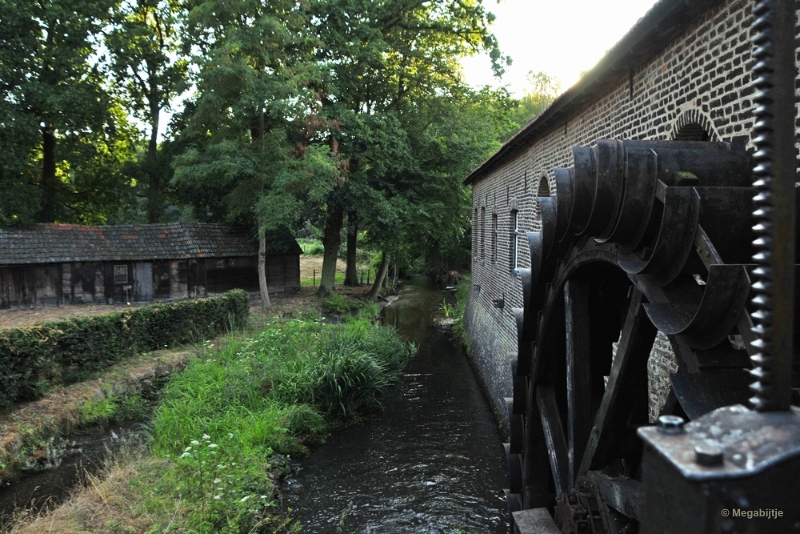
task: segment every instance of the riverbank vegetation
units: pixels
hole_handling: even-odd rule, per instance
[[[63,506],[39,518],[20,518],[12,532],[298,532],[287,510],[282,511],[276,485],[292,455],[304,454],[308,443],[321,440],[331,427],[350,423],[379,406],[381,393],[400,376],[401,371],[416,349],[399,339],[394,329],[373,324],[377,308],[370,306],[345,317],[341,324],[330,324],[313,308],[297,308],[284,314],[269,316],[245,331],[199,344],[183,372],[173,376],[163,390],[153,416],[148,439],[111,463],[102,477],[87,477],[88,485]],[[106,412],[98,403],[95,412]]]

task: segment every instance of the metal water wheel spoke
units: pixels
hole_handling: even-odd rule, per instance
[[[541,418],[543,432],[548,453],[548,457],[557,495],[561,495],[569,490],[571,486],[569,475],[569,461],[567,441],[560,419],[555,388],[549,385],[541,385],[537,387],[536,398],[537,404]]]
[[[647,360],[657,332],[644,311],[642,293],[634,289],[632,294],[606,388],[601,404],[597,412],[585,452],[577,475],[583,476],[591,469],[596,469],[611,462],[613,453],[619,445],[619,441],[628,423],[633,409],[647,403]]]
[[[589,298],[590,292],[588,280],[581,278],[567,280],[564,286],[566,345],[566,380],[568,413],[567,422],[568,455],[569,461],[568,467],[569,483],[567,489],[571,490],[592,428],[593,410],[591,374],[591,344],[589,324],[590,320]]]

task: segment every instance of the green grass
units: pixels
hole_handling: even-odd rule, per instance
[[[153,449],[155,454],[173,461],[173,468],[164,474],[161,490],[170,498],[180,498],[192,505],[187,525],[196,532],[246,532],[259,521],[265,507],[272,502],[272,488],[266,474],[271,471],[269,458],[274,454],[291,455],[305,452],[304,441],[322,438],[330,424],[357,419],[360,414],[379,405],[380,394],[397,379],[415,348],[399,339],[393,328],[371,324],[378,306],[368,306],[341,325],[325,324],[318,315],[308,313],[302,318],[273,319],[266,330],[248,338],[230,340],[218,351],[209,351],[193,361],[167,386],[153,422]]]
[[[297,238],[297,241],[301,248],[304,254],[309,255],[321,255],[324,251],[324,247],[320,240],[308,238]]]
[[[313,285],[318,286],[320,283],[321,273],[317,272],[316,279],[315,281],[313,278],[301,279],[301,286],[311,286]],[[345,274],[337,271],[335,277],[335,285],[343,285],[345,278]]]

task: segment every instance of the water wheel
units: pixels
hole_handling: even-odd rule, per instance
[[[539,198],[542,231],[527,233],[531,268],[519,270],[525,307],[515,310],[519,349],[512,365],[513,398],[506,399],[510,423],[510,442],[506,446],[509,469],[508,503],[510,512],[531,508],[547,508],[563,533],[636,533],[643,497],[639,482],[642,447],[635,430],[651,422],[647,380],[668,380],[670,394],[659,413],[694,418],[722,406],[746,402],[749,396],[751,323],[748,306],[753,194],[749,154],[726,143],[600,140],[592,147],[573,147],[574,167],[555,170],[555,196]],[[648,360],[659,330],[665,335],[677,360],[677,374],[648,377]]]

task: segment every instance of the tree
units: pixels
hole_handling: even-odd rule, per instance
[[[441,2],[381,2],[374,0],[318,0],[311,3],[312,19],[322,45],[316,55],[329,74],[323,81],[321,91],[324,115],[342,124],[341,153],[347,154],[348,186],[336,196],[346,197],[348,206],[356,206],[353,184],[357,182],[378,192],[392,194],[392,180],[403,180],[400,172],[374,163],[387,160],[372,157],[358,148],[365,147],[374,152],[382,150],[388,145],[372,142],[369,137],[379,130],[351,128],[351,132],[363,131],[367,137],[361,140],[357,134],[346,135],[350,124],[358,125],[353,116],[376,117],[375,128],[387,127],[394,129],[394,124],[403,124],[403,115],[418,102],[444,95],[447,88],[460,83],[459,57],[482,49],[490,51],[496,72],[501,73],[503,61],[494,38],[486,28],[492,17],[485,10],[481,2],[449,0]],[[331,202],[325,222],[323,242],[326,248],[338,246],[344,213],[336,211],[341,202]],[[335,254],[325,255],[319,293],[325,296],[334,290]],[[407,133],[395,133],[385,137],[399,138],[399,146],[406,143]],[[357,213],[359,224],[373,224]],[[397,241],[387,235],[395,229],[387,229],[386,242]]]
[[[514,114],[514,120],[520,127],[524,127],[530,120],[546,108],[559,96],[561,83],[557,77],[541,72],[528,71],[527,77],[529,85],[519,102],[519,106]]]
[[[318,103],[314,93],[307,88],[316,66],[307,62],[313,42],[305,39],[307,17],[302,5],[289,0],[264,0],[245,2],[229,2],[222,0],[198,1],[189,4],[188,30],[199,71],[197,101],[186,133],[195,145],[176,159],[175,181],[179,184],[207,186],[226,191],[224,201],[230,219],[255,220],[259,239],[259,276],[263,308],[270,306],[265,269],[265,231],[291,222],[298,215],[301,197],[317,199],[325,196],[339,176],[335,153],[323,145],[309,147],[302,141],[314,136],[324,136],[328,124],[313,120]]]
[[[71,220],[102,220],[113,211],[122,191],[112,189],[127,186],[115,179],[100,191],[82,172],[92,166],[86,158],[101,157],[108,165],[111,161],[102,149],[92,145],[101,137],[107,148],[118,134],[127,131],[123,118],[112,111],[115,103],[104,86],[105,78],[99,70],[96,54],[97,36],[108,20],[113,0],[53,0],[46,2],[21,0],[0,3],[0,160],[2,205],[0,224],[17,224]],[[81,213],[81,209],[101,209],[100,213]]]
[[[157,156],[160,119],[162,110],[169,108],[170,102],[184,90],[188,61],[178,54],[180,47],[178,17],[181,8],[178,0],[130,0],[118,4],[114,14],[114,24],[105,41],[111,55],[111,68],[120,84],[130,111],[149,126],[150,133],[145,167],[148,178],[147,205],[147,218],[150,223],[158,222],[162,216],[163,208],[160,191],[163,179]]]

